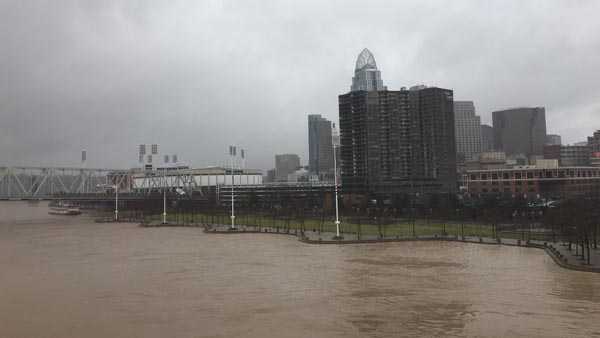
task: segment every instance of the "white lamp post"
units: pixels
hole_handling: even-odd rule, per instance
[[[119,221],[118,220],[118,187],[119,189],[118,184],[116,184],[114,185],[115,191],[115,212],[114,210],[115,216],[115,222]]]
[[[230,215],[231,221],[231,229],[234,230],[235,228],[235,219],[234,200],[234,183],[233,166],[231,169],[232,186],[231,187],[231,217]]]
[[[234,205],[235,201],[234,194],[234,187],[235,183],[234,172],[235,161],[237,153],[236,146],[230,146],[229,149],[231,169],[231,226],[231,230],[236,230],[235,223],[235,209]],[[240,154],[242,161],[244,168],[245,166],[245,150],[240,148]],[[243,169],[241,168],[243,174]],[[240,181],[241,183],[241,178]]]
[[[115,222],[118,221],[118,183],[113,185],[105,184],[99,184],[95,186],[98,188],[111,188],[115,189],[115,197],[114,218]]]
[[[339,210],[338,203],[338,187],[337,170],[336,147],[338,142],[337,137],[337,131],[334,123],[333,125],[332,136],[333,155],[334,167],[334,182],[335,202],[335,206],[336,218],[335,222],[336,228],[336,234],[335,239],[342,239],[340,232]]]
[[[166,208],[166,196],[167,184],[166,173],[166,169],[163,169],[163,203],[162,224],[167,224],[166,215],[167,217]]]
[[[230,146],[230,161],[231,167],[230,165],[231,175],[231,217],[230,215],[231,221],[231,230],[235,230],[235,223],[234,194],[234,171],[233,169],[234,165],[234,161],[236,154],[236,146]]]

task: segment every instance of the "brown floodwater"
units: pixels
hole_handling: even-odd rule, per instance
[[[283,235],[207,235],[197,228],[142,228],[132,224],[97,224],[84,216],[50,216],[46,203],[0,202],[0,337],[387,337],[412,336],[577,337],[600,336],[600,275],[561,269],[542,251],[537,249],[443,242],[415,242],[357,245],[308,245]]]

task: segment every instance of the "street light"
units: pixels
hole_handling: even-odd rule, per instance
[[[343,239],[340,233],[339,209],[338,204],[338,191],[337,166],[336,151],[336,147],[339,142],[339,137],[337,133],[337,130],[334,122],[333,126],[332,135],[333,158],[334,166],[334,182],[335,202],[335,206],[336,218],[335,222],[336,228],[336,235],[333,239]]]
[[[163,226],[165,224],[167,224],[166,217],[167,216],[166,209],[166,191],[167,186],[166,169],[163,169],[163,212],[162,216],[163,216],[162,222]]]
[[[111,188],[115,189],[115,202],[114,215],[115,213],[114,219],[116,223],[118,220],[118,184],[113,185],[105,184],[99,184],[95,186],[98,188]]]
[[[115,222],[118,222],[118,184],[115,184],[115,218]]]
[[[231,226],[230,230],[236,230],[235,223],[235,209],[234,205],[235,201],[234,194],[234,184],[235,186],[234,171],[235,161],[237,154],[237,146],[229,145],[229,150],[231,169],[230,167],[231,173],[231,217],[230,215],[231,221]],[[245,168],[245,149],[240,149],[240,153],[242,164],[240,167],[242,175]],[[241,176],[240,179],[240,184],[242,184],[241,181]]]
[[[230,215],[231,221],[231,226],[230,230],[235,230],[235,224],[234,193],[234,163],[236,155],[236,146],[231,146],[230,144],[229,148],[230,162],[231,185],[231,217]]]

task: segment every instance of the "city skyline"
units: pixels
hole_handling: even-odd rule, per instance
[[[594,52],[600,44],[600,23],[593,17],[600,5],[592,2],[575,7],[555,3],[542,6],[518,3],[465,3],[453,5],[452,10],[430,17],[427,27],[416,24],[437,6],[430,4],[375,5],[365,12],[327,2],[320,13],[312,13],[311,7],[288,3],[253,6],[218,4],[128,4],[109,2],[95,5],[67,4],[58,8],[41,4],[4,4],[1,43],[6,47],[0,63],[6,80],[2,86],[0,147],[2,165],[78,165],[81,148],[87,150],[89,166],[128,168],[137,162],[135,145],[150,140],[176,151],[193,166],[217,165],[225,159],[227,144],[244,144],[249,150],[248,166],[264,169],[271,167],[273,154],[291,152],[308,159],[306,114],[316,112],[337,123],[337,94],[347,91],[357,53],[366,47],[377,56],[377,65],[389,90],[420,84],[453,89],[456,100],[473,100],[483,123],[490,124],[492,111],[522,106],[545,106],[549,133],[562,135],[564,144],[582,141],[600,127],[600,105],[595,96],[599,86],[593,74],[600,72],[600,64]],[[329,14],[342,12],[335,28],[329,28]],[[264,11],[282,12],[281,16],[263,18]],[[455,34],[447,35],[446,26],[453,26]],[[566,19],[574,23],[569,27],[559,24]],[[539,55],[550,55],[540,64]],[[402,34],[375,34],[380,31]],[[222,83],[231,88],[224,92]],[[363,24],[355,25],[359,16]],[[480,41],[496,41],[489,45]]]
[[[236,0],[70,0],[54,1],[0,0],[0,288],[0,337],[249,337],[589,337],[600,333],[593,316],[600,311],[600,88],[600,19],[600,1],[520,0],[405,1],[311,0],[244,1]]]

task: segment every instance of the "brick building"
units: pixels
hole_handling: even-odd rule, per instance
[[[539,197],[552,198],[567,197],[594,192],[600,192],[600,168],[590,167],[568,167],[540,168],[533,166],[525,166],[520,168],[484,170],[469,171],[463,178],[464,183],[469,194],[473,196],[500,195],[507,197],[513,197],[521,195],[526,198],[535,198]]]

